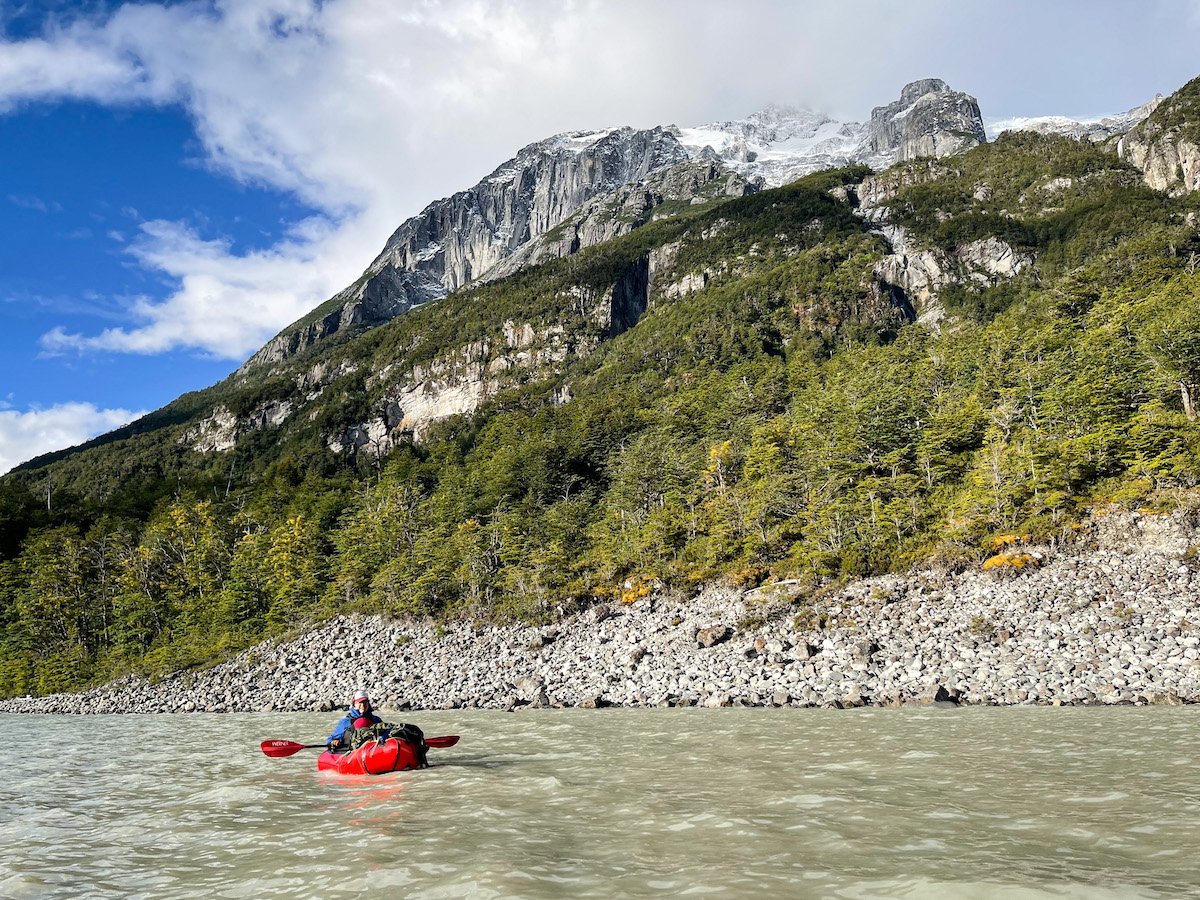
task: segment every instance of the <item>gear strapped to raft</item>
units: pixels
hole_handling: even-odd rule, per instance
[[[371,741],[382,742],[390,737],[405,741],[416,750],[421,767],[426,767],[426,746],[422,730],[415,725],[404,723],[397,724],[381,722],[360,728],[349,729],[347,733],[347,742],[351,752]]]

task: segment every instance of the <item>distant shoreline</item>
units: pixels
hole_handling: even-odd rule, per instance
[[[208,670],[174,675],[154,683],[132,677],[81,693],[0,701],[0,712],[79,714],[167,712],[328,711],[345,704],[352,689],[364,684],[385,709],[658,706],[843,707],[941,702],[977,705],[1098,705],[1200,703],[1200,568],[1193,557],[1200,530],[1189,514],[1154,516],[1120,512],[1097,518],[1085,541],[1053,551],[1031,548],[1043,561],[1003,577],[979,571],[954,574],[926,572],[866,579],[798,604],[790,584],[747,591],[713,586],[691,599],[650,596],[635,603],[598,606],[549,627],[411,624],[370,617],[339,617],[291,641],[268,641]]]

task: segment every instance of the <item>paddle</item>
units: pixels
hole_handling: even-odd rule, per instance
[[[304,749],[325,748],[326,744],[318,744],[306,745],[284,740],[266,740],[261,743],[260,748],[265,755],[276,758],[288,757]]]
[[[289,757],[305,749],[325,748],[326,744],[315,744],[305,745],[290,741],[275,739],[261,742],[260,748],[265,755],[275,758]],[[428,747],[443,748],[451,747],[458,743],[460,736],[456,735],[425,738],[425,742]]]

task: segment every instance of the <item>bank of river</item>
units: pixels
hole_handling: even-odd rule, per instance
[[[365,685],[383,704],[405,709],[638,706],[755,706],[798,707],[896,705],[937,701],[989,705],[1052,704],[1174,704],[1200,701],[1200,571],[1193,556],[1200,534],[1189,516],[1141,516],[1122,513],[1101,518],[1074,545],[1040,552],[1040,562],[1002,575],[974,570],[951,575],[930,571],[865,580],[815,597],[799,598],[790,584],[745,591],[715,586],[694,597],[653,594],[632,604],[601,604],[546,627],[456,625],[447,627],[363,617],[339,618],[293,640],[267,642],[212,669],[173,676],[154,684],[133,678],[80,694],[3,701],[0,711],[64,713],[323,710],[346,704],[353,688]]]
[[[299,713],[80,717],[3,715],[5,788],[0,791],[0,897],[230,897],[642,897],[709,893],[724,897],[1114,898],[1196,896],[1200,889],[1200,778],[1200,707],[1143,709],[1124,707],[813,710],[539,710],[512,714],[471,710],[410,715],[428,734],[461,733],[457,747],[431,752],[432,769],[372,778],[340,778],[315,772],[314,750],[286,759],[267,759],[257,749],[264,737],[319,742],[336,714]]]

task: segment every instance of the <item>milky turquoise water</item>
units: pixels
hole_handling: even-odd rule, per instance
[[[967,898],[1200,896],[1200,708],[890,710],[628,710],[410,714],[428,734],[462,734],[458,747],[430,752],[433,769],[372,778],[344,778],[315,772],[315,750],[286,759],[266,759],[257,748],[264,738],[320,741],[336,716],[301,714],[62,717],[0,716],[5,742],[0,780],[0,897],[570,897],[729,896]]]

